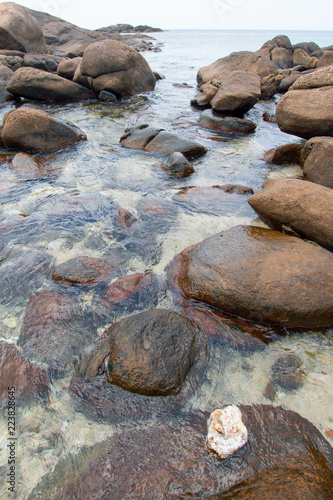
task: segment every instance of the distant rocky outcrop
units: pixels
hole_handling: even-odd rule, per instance
[[[119,24],[112,25],[95,30],[95,31],[104,33],[108,34],[113,33],[145,33],[162,32],[163,30],[159,28],[156,28],[145,25],[139,25],[135,27],[129,24],[121,24],[117,23]]]

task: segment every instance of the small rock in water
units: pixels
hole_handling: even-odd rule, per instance
[[[212,412],[208,421],[208,432],[206,440],[206,448],[207,452],[221,459],[225,459],[232,455],[236,451],[245,445],[248,440],[248,433],[247,429],[242,421],[242,414],[238,407],[233,404],[222,409],[218,409]]]

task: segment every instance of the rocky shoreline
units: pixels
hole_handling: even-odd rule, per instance
[[[236,52],[198,70],[199,93],[191,99],[192,110],[202,110],[197,127],[212,131],[226,141],[256,133],[257,125],[246,114],[259,102],[279,96],[275,116],[261,117],[300,140],[267,151],[263,159],[269,165],[299,165],[304,177],[267,180],[256,194],[251,186],[231,184],[179,188],[169,201],[150,193],[140,199],[134,214],[101,192],[56,193],[37,205],[34,211],[0,222],[0,264],[3,293],[0,304],[24,304],[23,325],[16,345],[0,340],[0,405],[4,412],[7,387],[15,384],[19,405],[50,408],[54,383],[68,379],[66,394],[76,412],[93,423],[113,426],[116,435],[59,461],[54,471],[43,478],[28,498],[91,498],[98,492],[99,497],[126,498],[240,498],[269,500],[279,494],[283,498],[291,498],[329,500],[333,487],[333,449],[321,433],[299,414],[273,405],[278,390],[292,393],[302,387],[307,374],[300,355],[284,354],[273,363],[264,393],[268,405],[238,405],[249,433],[247,444],[221,462],[204,450],[208,411],[195,411],[191,401],[206,375],[216,344],[247,354],[263,352],[267,343],[286,334],[326,329],[333,326],[333,183],[331,159],[333,152],[333,47],[321,48],[312,41],[292,45],[288,37],[280,35],[266,42],[257,52]],[[52,105],[92,102],[111,110],[114,104],[154,90],[159,79],[140,52],[156,48],[149,39],[119,36],[119,32],[147,32],[152,28],[117,25],[90,32],[54,17],[10,3],[0,4],[0,101],[13,103],[15,108],[4,115],[1,131],[1,164],[25,182],[37,182],[58,175],[52,167],[55,155],[64,155],[89,139],[81,127],[52,115]],[[179,182],[195,174],[194,161],[210,153],[208,148],[186,134],[139,122],[119,136],[119,147],[156,158],[158,171],[171,181]],[[194,214],[204,212],[219,216],[243,206],[245,199],[261,219],[260,224],[234,226],[180,251],[166,267],[167,282],[151,270],[160,257],[157,240],[173,226],[183,205]],[[26,272],[21,277],[13,250],[16,237],[50,235],[96,223],[105,219],[112,243],[99,258],[80,255],[56,265],[42,248],[22,254]],[[147,264],[145,272],[129,272],[128,261],[139,257]],[[35,103],[47,103],[48,109],[39,109]],[[34,277],[35,269],[41,270],[41,280]]]

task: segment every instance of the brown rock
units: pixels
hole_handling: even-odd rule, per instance
[[[302,76],[302,73],[299,71],[291,71],[293,72],[289,75],[283,78],[282,79],[280,83],[279,90],[279,92],[283,93],[288,91],[295,81]]]
[[[303,65],[308,67],[311,57],[310,56],[306,51],[300,48],[296,48],[293,55],[293,62],[292,66],[294,67],[298,65]]]
[[[328,86],[333,86],[333,66],[329,66],[303,75],[294,82],[290,89],[291,90],[308,89],[321,87]]]
[[[263,115],[263,119],[265,122],[272,123],[276,123],[276,121],[275,114],[266,112],[264,112]]]
[[[274,231],[256,227],[238,226],[207,239],[182,253],[183,261],[178,281],[181,288],[187,297],[207,303],[217,308],[245,318],[284,325],[288,327],[315,327],[331,325],[333,321],[333,255],[326,250],[316,247],[297,238]]]
[[[16,346],[0,340],[0,408],[6,407],[8,403],[8,392],[9,388],[14,387],[14,397],[18,406],[23,404],[40,400],[47,400],[51,389],[49,377],[44,369],[35,365],[25,358]]]
[[[331,50],[327,50],[329,51],[324,51],[323,55],[318,59],[316,67],[318,68],[326,66],[329,66],[333,64],[333,51]]]
[[[267,163],[271,163],[277,165],[296,164],[300,164],[300,157],[304,144],[298,144],[293,143],[291,144],[286,144],[270,150],[265,153],[263,158]]]
[[[298,90],[289,91],[279,102],[276,111],[276,118],[280,129],[284,132],[298,136],[307,139],[317,136],[333,136],[333,117],[331,111],[333,104],[333,86],[331,87],[324,87],[312,89]]]
[[[307,142],[302,150],[303,171],[306,179],[312,182],[320,184],[329,188],[333,189],[333,138],[327,137],[315,137]]]
[[[273,74],[266,77],[264,77],[261,81],[261,98],[264,99],[269,99],[273,97],[276,93],[280,92],[280,86],[281,82],[284,78],[284,76],[280,74],[278,75],[273,75]]]
[[[58,76],[65,78],[69,80],[73,80],[75,72],[80,63],[82,59],[82,57],[76,57],[76,58],[64,60],[58,65],[57,72]]]
[[[18,50],[18,51],[44,54],[47,53],[47,49],[42,31],[39,25],[26,8],[11,2],[5,2],[0,5],[0,48],[3,49]]]
[[[7,86],[7,91],[16,96],[40,101],[53,102],[74,101],[88,99],[94,97],[94,93],[88,90],[83,86],[56,75],[33,68],[20,68],[14,73]]]
[[[140,273],[119,278],[105,289],[102,296],[104,301],[110,307],[115,305],[119,305],[125,301],[134,301],[137,296],[144,293],[154,286],[154,279],[152,274],[138,274]]]
[[[83,355],[84,351],[96,338],[97,334],[96,329],[87,316],[85,316],[77,299],[71,295],[48,292],[39,292],[31,297],[28,303],[24,320],[24,324],[18,342],[24,353],[29,359],[46,364],[54,376],[60,376],[69,371],[73,370],[74,359]]]
[[[312,424],[294,412],[266,405],[240,406],[243,421],[249,432],[249,444],[237,451],[230,460],[219,461],[206,453],[202,445],[205,441],[208,413],[197,412],[176,414],[172,419],[159,419],[156,424],[143,427],[135,426],[127,432],[120,432],[107,441],[95,446],[92,450],[84,449],[76,456],[71,456],[56,466],[55,473],[44,476],[40,484],[33,490],[29,500],[37,497],[64,500],[68,498],[92,498],[97,490],[100,498],[125,499],[130,489],[133,498],[177,500],[183,498],[225,499],[230,498],[258,500],[314,500],[329,500],[333,481],[332,475],[333,454],[332,447]],[[132,414],[130,408],[124,415]]]
[[[198,123],[201,127],[214,130],[224,134],[247,134],[252,132],[256,129],[256,125],[252,121],[239,118],[221,115],[209,109],[202,113]]]
[[[207,66],[200,69],[197,76],[197,80],[200,85],[214,79],[220,80],[233,71],[237,71],[239,70],[254,73],[260,76],[261,79],[271,74],[277,74],[277,69],[274,63],[267,57],[262,55],[261,51],[255,52],[244,51],[242,52],[235,52],[226,57],[222,58]]]
[[[192,165],[182,153],[178,152],[174,152],[167,156],[165,160],[161,164],[161,168],[168,173],[170,177],[178,178],[182,178],[187,177],[194,173],[194,169]]]
[[[6,148],[30,152],[49,152],[59,150],[74,145],[82,140],[86,140],[86,136],[82,130],[69,122],[54,118],[43,111],[34,108],[26,107],[22,107],[8,113],[4,118],[4,123],[1,138]]]
[[[147,124],[143,124],[125,129],[125,133],[123,135],[120,139],[120,142],[124,147],[132,149],[144,149],[149,142],[163,129],[152,127]]]
[[[52,273],[52,279],[56,281],[65,282],[72,285],[85,284],[98,280],[98,282],[102,279],[106,279],[112,275],[115,271],[113,267],[109,265],[106,261],[99,259],[87,257],[75,257],[55,267]]]
[[[160,309],[142,313],[126,318],[108,329],[107,334],[110,340],[110,356],[107,369],[108,382],[117,385],[128,391],[149,396],[164,396],[179,392],[180,388],[192,366],[195,365],[198,354],[198,347],[203,341],[201,332],[194,323],[175,312]]]
[[[293,66],[293,56],[292,51],[282,47],[276,47],[271,51],[270,56],[272,61],[281,69],[290,68]]]
[[[98,92],[105,90],[120,96],[131,96],[142,92],[146,92],[154,90],[156,80],[154,75],[145,59],[135,50],[118,41],[112,40],[103,40],[92,43],[85,49],[80,67],[81,75],[93,78],[93,89]]]
[[[305,238],[315,241],[323,246],[333,248],[333,227],[332,223],[333,211],[333,190],[314,183],[296,179],[278,179],[267,181],[263,186],[263,190],[250,197],[248,201],[251,206],[269,226],[275,229],[288,231],[288,227],[295,233]]]
[[[221,85],[216,94],[213,98],[210,103],[214,110],[227,114],[244,114],[258,102],[261,94],[261,84],[259,76],[245,71],[235,71],[230,73],[226,77],[221,80]]]
[[[132,213],[127,210],[123,208],[119,209],[117,217],[117,223],[121,226],[126,228],[130,228],[137,220]]]

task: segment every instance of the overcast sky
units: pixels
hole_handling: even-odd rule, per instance
[[[312,0],[280,0],[276,2],[270,2],[266,0],[203,0],[119,0],[115,1],[109,0],[24,0],[19,3],[33,9],[48,12],[80,26],[92,29],[118,23],[128,23],[133,25],[146,24],[167,29],[275,29],[280,31],[287,30],[333,30],[333,0],[323,0],[318,4],[314,4]]]

